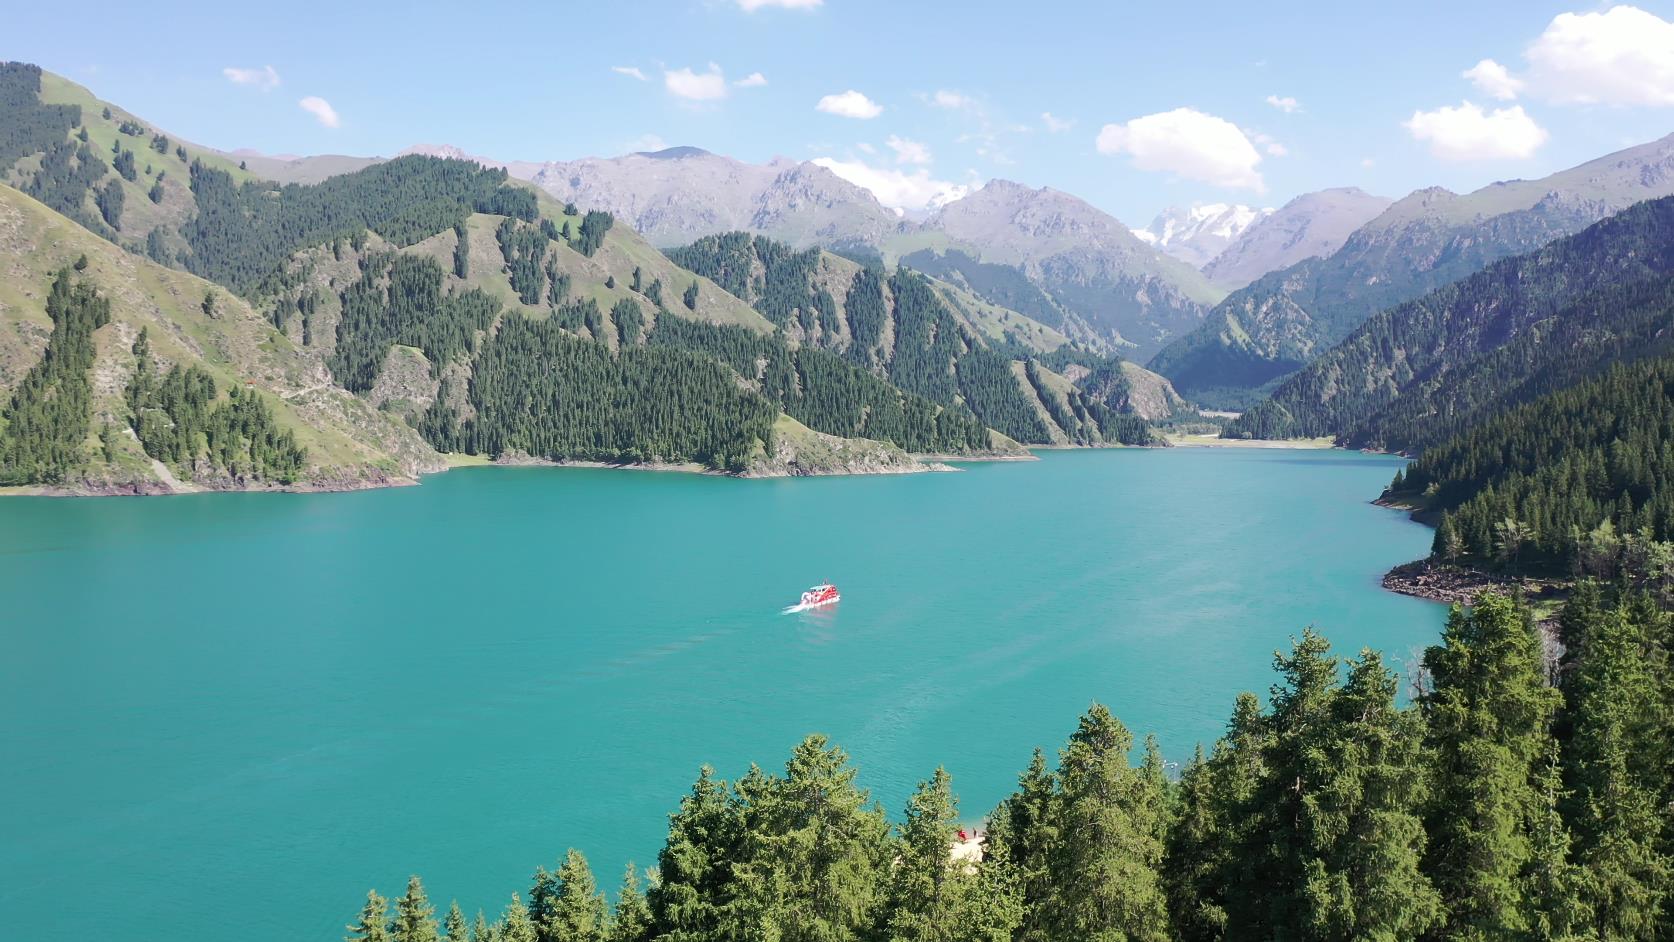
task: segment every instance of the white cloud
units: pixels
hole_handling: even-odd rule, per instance
[[[1365,157],[1360,162],[1360,166],[1365,169],[1370,169],[1375,167],[1376,163],[1375,159],[1370,157]]]
[[[845,117],[860,119],[872,119],[882,113],[883,108],[860,92],[852,89],[841,93],[823,96],[816,104],[816,109],[822,112]]]
[[[1479,90],[1493,98],[1501,100],[1514,100],[1526,84],[1524,80],[1511,75],[1506,67],[1492,59],[1483,59],[1470,69],[1461,73],[1462,77],[1470,80]]]
[[[1646,11],[1621,4],[1603,12],[1565,13],[1556,16],[1525,53],[1531,67],[1528,84],[1543,97],[1559,103],[1674,106],[1674,24]]]
[[[928,102],[936,107],[953,110],[972,108],[976,105],[975,100],[968,96],[958,92],[943,89],[936,91],[927,98]]]
[[[1264,99],[1267,104],[1287,114],[1294,113],[1301,111],[1302,107],[1296,98],[1288,96],[1282,97],[1270,94]]]
[[[301,98],[298,103],[301,108],[315,117],[321,125],[330,128],[336,128],[340,126],[340,116],[329,102],[322,98],[315,96]]]
[[[744,12],[753,12],[765,8],[776,8],[806,10],[811,10],[823,5],[823,0],[737,0],[738,5]]]
[[[1488,112],[1466,100],[1458,107],[1444,106],[1432,111],[1416,111],[1404,125],[1416,140],[1428,142],[1431,153],[1440,159],[1457,161],[1472,160],[1520,159],[1530,157],[1548,139],[1548,133],[1526,114],[1521,105],[1501,108]]]
[[[925,165],[932,163],[931,152],[926,144],[892,135],[885,142],[895,153],[897,163],[905,163]]]
[[[1256,130],[1246,128],[1242,131],[1252,143],[1260,147],[1263,152],[1270,156],[1277,157],[1284,157],[1289,155],[1288,148],[1270,135]]]
[[[653,152],[665,149],[668,145],[662,137],[653,133],[648,133],[628,143],[625,150],[630,153]]]
[[[711,61],[706,72],[698,73],[689,68],[664,71],[664,83],[667,90],[677,97],[692,101],[712,101],[727,97],[727,84],[721,68]]]
[[[1070,129],[1075,124],[1074,120],[1056,117],[1050,112],[1042,112],[1041,119],[1048,132],[1057,133]]]
[[[859,161],[842,161],[823,156],[811,162],[828,169],[844,179],[872,192],[882,205],[897,210],[919,210],[932,209],[967,195],[976,189],[976,185],[933,179],[927,169],[919,168],[909,172],[894,168],[878,168]]]
[[[630,77],[643,82],[649,79],[640,68],[633,66],[612,66],[610,71]]]
[[[279,86],[281,82],[280,76],[270,64],[261,68],[247,68],[227,67],[222,70],[224,76],[234,84],[255,86],[264,91],[268,91]]]
[[[752,73],[744,78],[733,83],[736,87],[745,88],[766,86],[768,82],[763,73],[758,71]]]
[[[1262,157],[1248,138],[1235,124],[1218,117],[1188,108],[1178,108],[1172,111],[1143,116],[1121,124],[1106,124],[1097,136],[1096,146],[1099,153],[1109,155],[1128,154],[1137,170],[1173,172],[1181,177],[1225,187],[1265,191],[1265,184],[1258,169]]]

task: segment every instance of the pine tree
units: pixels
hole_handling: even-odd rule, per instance
[[[1053,892],[1049,907],[1049,923],[1056,938],[1095,940],[1161,940],[1169,938],[1165,899],[1158,872],[1163,856],[1158,820],[1167,812],[1140,772],[1129,765],[1132,735],[1104,706],[1096,704],[1084,716],[1061,756],[1058,776],[1061,792],[1059,847],[1051,862]]]
[[[1324,740],[1328,761],[1311,803],[1314,823],[1311,832],[1297,837],[1314,844],[1305,893],[1309,915],[1307,927],[1317,939],[1411,939],[1441,922],[1440,896],[1419,869],[1426,838],[1420,817],[1425,793],[1421,727],[1415,714],[1396,709],[1397,679],[1385,669],[1380,654],[1369,650],[1351,664],[1348,679],[1334,699]]]
[[[471,929],[470,942],[496,942],[497,934],[487,923],[484,913],[479,909],[476,915]]]
[[[1019,778],[1019,791],[1005,801],[991,826],[990,842],[1001,845],[1008,864],[1013,871],[1023,910],[1017,942],[1044,942],[1048,937],[1048,918],[1052,892],[1051,860],[1057,851],[1059,836],[1059,800],[1056,777],[1048,767],[1045,753],[1037,748],[1026,771]]]
[[[456,899],[451,904],[443,924],[446,942],[467,942],[469,935],[466,921]]]
[[[847,942],[864,938],[880,916],[882,877],[889,865],[888,826],[881,808],[868,807],[868,794],[854,786],[855,773],[845,753],[818,734],[807,737],[793,752],[783,778],[769,778],[758,773],[740,781],[739,791],[746,804],[741,861],[735,868],[738,894],[728,914],[727,933],[743,937],[765,936],[791,942]]]
[[[698,942],[718,938],[722,915],[732,896],[732,867],[737,858],[741,836],[741,810],[724,782],[716,779],[712,768],[704,766],[690,792],[681,801],[678,812],[670,816],[668,839],[659,855],[658,881],[648,889],[655,938],[672,942]]]
[[[346,926],[351,934],[345,937],[345,942],[391,942],[389,927],[389,912],[388,901],[374,890],[370,890],[364,907],[357,923]]]
[[[939,767],[931,779],[920,783],[909,802],[904,821],[899,830],[898,855],[890,875],[885,937],[893,942],[950,942],[958,925],[964,923],[974,870],[970,875],[950,857],[957,818],[957,807],[947,772]]]
[[[572,847],[556,872],[537,870],[529,906],[530,918],[535,927],[537,942],[604,942],[608,909],[603,895],[598,891],[595,880],[583,855]]]
[[[1541,766],[1550,751],[1550,728],[1559,695],[1545,684],[1540,643],[1525,611],[1504,595],[1484,594],[1470,612],[1455,607],[1448,621],[1441,645],[1429,648],[1423,660],[1434,688],[1419,700],[1428,726],[1427,745],[1433,759],[1433,791],[1425,825],[1430,839],[1424,870],[1440,893],[1449,919],[1442,934],[1449,938],[1499,938],[1502,933],[1528,931],[1532,911],[1526,874],[1533,852],[1530,824],[1541,806]]]
[[[434,908],[429,902],[418,876],[414,875],[410,878],[405,895],[396,902],[396,914],[392,927],[392,942],[439,942]]]
[[[634,864],[628,862],[607,938],[611,942],[649,942],[653,928],[652,914],[646,897],[642,890]]]
[[[1592,914],[1583,897],[1585,873],[1573,861],[1571,832],[1562,815],[1562,807],[1569,797],[1561,782],[1561,765],[1557,743],[1553,741],[1540,783],[1541,803],[1531,830],[1532,855],[1528,872],[1528,894],[1531,914],[1530,936],[1539,942],[1575,942],[1590,937],[1587,928],[1592,922]]]
[[[493,932],[497,942],[538,942],[537,932],[528,909],[522,902],[518,895],[514,893],[501,920]]]
[[[1209,942],[1225,937],[1229,910],[1239,893],[1253,891],[1246,857],[1255,810],[1250,805],[1263,780],[1269,728],[1256,695],[1247,692],[1239,695],[1225,735],[1217,742],[1207,761],[1200,755],[1183,771],[1180,783],[1180,819],[1171,834],[1165,872],[1176,931],[1184,942]],[[1251,900],[1243,900],[1239,903],[1246,913],[1258,909]]]
[[[1642,622],[1624,605],[1599,613],[1570,691],[1572,726],[1568,762],[1575,793],[1578,861],[1583,871],[1582,896],[1592,911],[1592,923],[1601,938],[1652,940],[1663,927],[1674,870],[1665,847],[1666,807],[1658,808],[1667,786],[1667,767],[1647,758],[1660,754],[1666,729],[1659,719],[1664,706],[1648,667],[1648,643]]]
[[[1287,654],[1275,654],[1275,668],[1283,680],[1271,690],[1270,736],[1265,749],[1266,772],[1254,797],[1243,877],[1229,889],[1228,938],[1310,937],[1316,912],[1308,891],[1322,849],[1314,831],[1319,823],[1319,793],[1328,782],[1331,760],[1327,754],[1330,711],[1336,696],[1339,663],[1324,638],[1308,627]]]

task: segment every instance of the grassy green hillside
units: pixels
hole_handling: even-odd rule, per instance
[[[1063,335],[956,287],[904,271],[884,276],[828,252],[801,253],[794,279],[777,263],[741,273],[683,266],[601,212],[578,213],[529,186],[468,161],[409,155],[307,184],[267,181],[218,152],[180,142],[69,82],[22,65],[0,66],[0,109],[21,126],[0,155],[8,180],[42,200],[9,190],[21,213],[73,236],[73,258],[91,257],[75,283],[112,296],[113,321],[61,334],[41,297],[64,257],[22,237],[10,256],[41,271],[14,277],[6,313],[11,330],[0,347],[0,383],[30,390],[16,416],[7,480],[142,491],[266,482],[330,487],[407,476],[441,464],[437,453],[682,464],[769,474],[871,467],[896,471],[889,447],[958,454],[1016,450],[1016,441],[1102,441],[1110,409],[1072,389],[1041,393],[1006,361],[1017,352],[1059,350]],[[42,373],[47,343],[77,343],[89,329],[100,351],[87,368],[96,389],[86,434],[99,453],[74,448],[75,478],[34,458],[56,447],[37,433],[61,415],[42,404],[80,391]],[[220,283],[217,289],[166,264]],[[780,442],[802,457],[775,455]]]
[[[91,372],[93,394],[84,479],[75,485],[94,490],[169,490],[171,477],[193,487],[193,469],[167,469],[147,457],[129,428],[130,411],[122,396],[137,364],[131,348],[143,328],[160,365],[190,364],[208,371],[223,394],[234,387],[259,392],[282,426],[308,451],[304,485],[346,486],[406,479],[441,466],[437,455],[411,429],[334,386],[318,357],[292,343],[247,303],[195,276],[171,270],[123,251],[10,187],[0,187],[0,390],[12,391],[45,349],[52,327],[44,308],[53,273],[85,256],[87,266],[78,276],[111,302],[111,322],[94,333],[96,355]],[[242,486],[253,482],[226,481],[211,472],[200,475],[205,486]],[[99,436],[107,426],[114,430],[114,447],[108,457]],[[204,312],[205,295],[215,294],[214,315]]]

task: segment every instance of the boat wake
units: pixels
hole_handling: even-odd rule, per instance
[[[816,586],[803,593],[799,602],[783,609],[781,614],[789,614],[807,611],[820,608],[834,604],[840,600],[840,596],[835,586],[828,583]]]

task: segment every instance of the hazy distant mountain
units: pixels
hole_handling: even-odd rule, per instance
[[[1229,403],[1239,396],[1226,388],[1253,389],[1292,372],[1345,337],[1377,311],[1411,299],[1480,270],[1498,259],[1526,252],[1581,229],[1638,201],[1674,194],[1674,134],[1660,140],[1621,151],[1538,180],[1500,182],[1462,196],[1437,187],[1420,190],[1395,203],[1351,235],[1337,252],[1268,274],[1228,296],[1197,330],[1166,347],[1148,365],[1174,382],[1187,396],[1212,392]]]
[[[868,191],[817,165],[779,158],[765,164],[751,164],[691,147],[676,147],[654,152],[541,164],[528,178],[561,201],[575,203],[579,208],[608,210],[661,248],[682,245],[706,235],[743,229],[799,246],[878,245],[898,229],[902,221]]]
[[[1202,267],[1205,275],[1214,285],[1231,290],[1242,287],[1269,272],[1286,268],[1306,258],[1327,256],[1337,251],[1354,231],[1390,207],[1392,199],[1368,194],[1356,187],[1329,189],[1301,195],[1250,224],[1241,234]]]
[[[1191,267],[1144,243],[1115,218],[1068,194],[998,180],[915,221],[884,206],[869,191],[816,164],[782,158],[756,165],[685,146],[653,152],[543,164],[529,179],[559,200],[613,213],[660,247],[674,247],[726,231],[750,231],[802,248],[816,245],[892,263],[898,261],[962,285],[973,293],[1097,345],[1116,345],[1136,357],[1146,357],[1169,338],[1193,327],[1221,294]]]
[[[1237,240],[1251,227],[1275,212],[1272,208],[1257,209],[1246,206],[1221,203],[1209,203],[1188,208],[1170,207],[1154,219],[1147,228],[1132,230],[1141,240],[1201,270]]]
[[[244,166],[252,173],[260,177],[284,183],[317,183],[330,177],[353,172],[383,161],[382,157],[360,157],[348,155],[315,155],[311,156],[279,155],[267,155],[248,149],[241,149],[226,153],[227,158]]]
[[[1048,188],[1033,189],[1010,181],[996,180],[937,211],[916,230],[897,239],[891,249],[919,248],[900,256],[904,264],[945,278],[955,274],[979,294],[1074,336],[1120,341],[1125,355],[1141,360],[1173,336],[1193,328],[1220,295],[1194,268],[1142,242],[1126,225],[1075,196]]]

